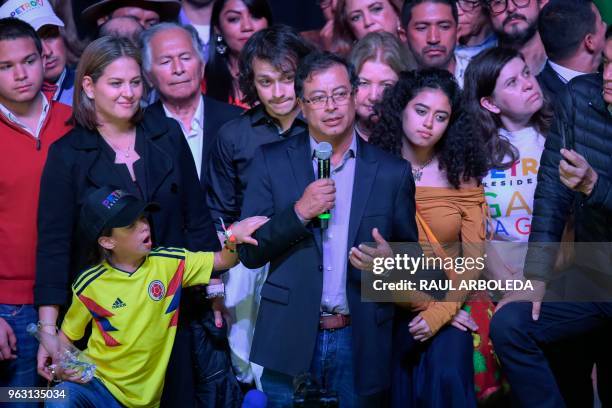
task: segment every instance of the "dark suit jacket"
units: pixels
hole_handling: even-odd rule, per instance
[[[537,77],[537,79],[547,100],[554,106],[558,100],[562,91],[566,88],[566,83],[563,82],[558,75],[547,61],[544,68],[541,72]]]
[[[35,303],[45,305],[66,305],[70,299],[70,286],[77,273],[87,265],[86,255],[89,245],[84,243],[78,228],[80,209],[85,197],[95,189],[107,185],[132,191],[136,188],[133,182],[121,172],[107,153],[97,132],[77,126],[51,146],[41,180],[38,220],[37,273],[35,289]],[[184,247],[193,250],[214,250],[220,247],[197,175],[190,150],[179,126],[174,120],[147,112],[137,128],[137,150],[142,158],[135,163],[137,179],[146,200],[160,203],[161,209],[150,216],[154,245]]]
[[[242,212],[242,216],[265,215],[272,218],[255,233],[259,246],[240,245],[240,259],[248,268],[258,268],[270,261],[269,275],[261,291],[261,300],[251,353],[251,360],[267,368],[291,375],[295,375],[309,370],[317,338],[323,280],[321,229],[312,223],[304,226],[294,213],[294,204],[301,196],[307,185],[315,180],[308,133],[304,132],[287,140],[262,146],[257,152],[250,168],[250,177],[245,194]],[[408,163],[358,139],[357,151],[347,250],[363,242],[372,242],[371,230],[377,226],[384,238],[392,241],[417,242],[418,236],[415,220],[414,182]],[[391,337],[394,305],[361,301],[361,272],[349,264],[347,274],[347,295],[351,316],[356,387],[366,396],[390,387]]]
[[[227,122],[239,116],[243,111],[241,108],[221,102],[209,97],[204,96],[204,132],[203,149],[201,170],[200,179],[201,184],[205,188],[207,178],[208,166],[208,160],[211,151],[215,143],[217,131]],[[160,100],[147,107],[146,111],[158,117],[166,117],[161,100]]]

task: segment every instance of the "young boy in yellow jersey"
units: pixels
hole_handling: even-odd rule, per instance
[[[152,248],[151,233],[146,214],[155,210],[156,204],[145,204],[133,195],[106,187],[97,190],[88,197],[81,211],[81,229],[100,248],[101,262],[79,275],[72,286],[73,294],[72,302],[63,322],[59,334],[65,341],[75,341],[83,337],[86,328],[91,320],[93,329],[85,353],[97,366],[94,380],[84,384],[74,371],[59,372],[60,379],[68,380],[56,386],[66,390],[68,406],[122,407],[159,407],[167,365],[173,344],[178,319],[181,289],[188,286],[206,284],[213,270],[225,270],[237,264],[236,244],[245,243],[257,245],[251,234],[267,221],[267,217],[251,217],[235,224],[225,233],[223,248],[220,252],[190,252],[181,248]],[[46,406],[66,406],[66,401],[47,402]]]

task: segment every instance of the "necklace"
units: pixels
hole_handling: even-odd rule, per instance
[[[422,177],[423,171],[432,161],[433,161],[434,157],[433,155],[426,163],[419,167],[413,167],[412,170],[413,177],[415,181],[420,181]]]
[[[111,147],[116,153],[117,154],[122,154],[126,159],[131,157],[130,156],[130,151],[133,147],[129,144],[128,147],[124,149],[122,149],[118,147],[114,144],[110,142],[107,138],[103,136],[104,139]]]

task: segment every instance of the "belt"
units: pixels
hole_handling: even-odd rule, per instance
[[[319,328],[322,330],[332,330],[341,329],[346,327],[350,325],[350,315],[336,314],[332,314],[330,315],[321,315],[320,317]]]

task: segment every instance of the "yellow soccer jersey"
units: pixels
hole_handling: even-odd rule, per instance
[[[180,248],[155,248],[146,258],[142,265],[134,273],[128,273],[115,268],[105,261],[81,274],[73,285],[73,299],[61,328],[68,338],[75,340],[82,338],[87,325],[92,320],[93,329],[85,353],[97,364],[96,377],[100,379],[118,401],[129,407],[154,407],[159,406],[166,370],[175,336],[179,312],[179,306],[182,287],[208,283],[214,263],[214,254],[210,252],[193,253]]]

